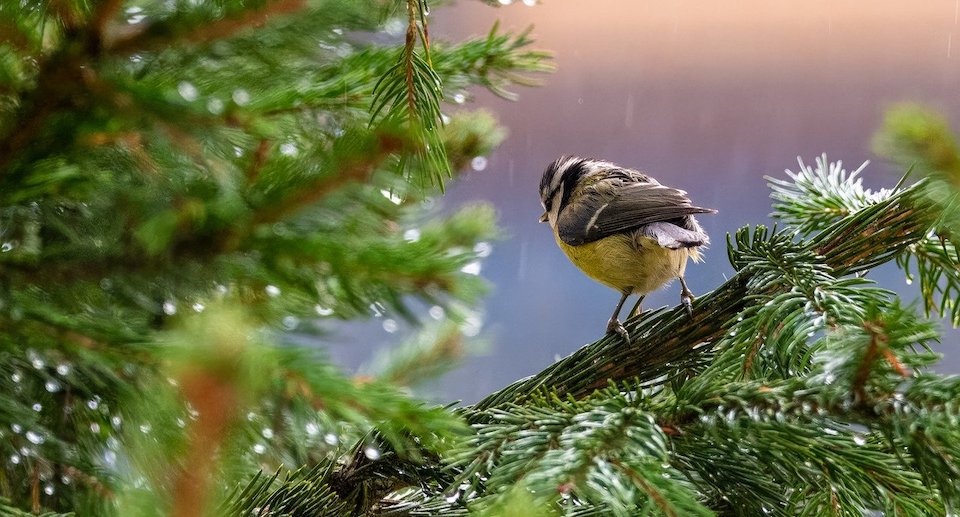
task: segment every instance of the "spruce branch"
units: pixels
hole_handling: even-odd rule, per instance
[[[705,352],[713,342],[729,332],[737,316],[745,307],[751,293],[748,287],[753,275],[748,271],[740,271],[721,287],[699,298],[691,318],[682,317],[682,307],[649,311],[627,322],[628,331],[637,337],[631,345],[625,347],[618,336],[607,336],[552,365],[539,374],[517,382],[483,399],[474,408],[482,410],[510,401],[521,401],[541,389],[555,390],[558,394],[582,397],[606,385],[609,380],[619,381],[638,377],[645,382],[653,383],[674,371],[676,364],[695,351]],[[805,243],[805,249],[815,254],[836,277],[861,272],[894,258],[913,244],[924,238],[939,215],[937,209],[925,202],[925,184],[922,182],[890,195],[836,221]]]
[[[139,52],[148,52],[166,48],[172,45],[188,44],[193,45],[202,44],[229,37],[241,31],[263,25],[271,18],[297,12],[307,7],[307,0],[272,0],[255,9],[241,9],[232,15],[213,21],[205,20],[199,21],[194,25],[185,24],[175,16],[155,22],[142,23],[129,27],[119,26],[107,32],[105,40],[105,50],[114,56],[124,56]]]

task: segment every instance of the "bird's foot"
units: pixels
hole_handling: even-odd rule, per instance
[[[611,318],[608,322],[607,327],[607,334],[614,333],[619,334],[624,340],[628,344],[631,342],[628,331],[626,329],[619,320],[615,318]]]
[[[681,292],[681,303],[685,308],[687,312],[689,317],[693,317],[692,303],[695,299],[694,294],[684,287]]]

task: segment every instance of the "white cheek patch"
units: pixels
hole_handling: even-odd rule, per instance
[[[561,203],[562,199],[562,192],[557,192],[553,197],[551,201],[551,208],[549,212],[548,211],[548,216],[551,226],[555,226],[557,221]]]

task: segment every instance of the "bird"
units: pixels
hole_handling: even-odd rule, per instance
[[[713,214],[717,210],[695,206],[684,191],[663,185],[650,175],[603,160],[573,156],[562,156],[546,167],[541,179],[539,193],[544,212],[538,221],[549,223],[557,244],[573,264],[591,278],[620,292],[621,296],[607,324],[607,334],[618,333],[627,343],[631,343],[629,334],[618,318],[626,298],[635,293],[640,297],[630,314],[639,312],[644,296],[678,278],[681,286],[681,302],[691,316],[694,297],[684,279],[687,260],[702,261],[701,249],[709,244],[709,237],[695,219],[694,214]]]

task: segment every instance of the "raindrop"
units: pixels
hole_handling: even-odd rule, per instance
[[[281,293],[281,291],[277,286],[273,285],[267,285],[264,290],[268,296],[273,297],[279,296]]]
[[[288,330],[294,330],[299,325],[300,321],[296,316],[289,315],[284,317],[282,321],[282,325]]]
[[[204,304],[197,302],[192,305],[192,309],[196,312],[198,313],[202,312],[205,308]]]
[[[467,274],[474,275],[479,275],[481,271],[481,263],[478,261],[473,261],[461,267],[461,271]]]
[[[51,484],[47,484],[44,488],[44,493],[47,495],[53,495],[55,491],[54,486]]]
[[[94,398],[87,401],[86,406],[91,410],[96,410],[99,406],[99,402],[98,398]]]
[[[535,6],[537,2],[537,0],[523,0],[523,4],[526,6],[531,7]]]
[[[11,380],[15,383],[17,383],[21,382],[22,378],[22,374],[18,369],[16,372],[15,370],[11,376]]]
[[[38,445],[44,443],[45,439],[42,435],[33,431],[27,431],[25,434],[26,439],[32,443]]]
[[[115,428],[119,428],[122,422],[122,418],[118,415],[114,415],[111,419],[111,423]]]
[[[414,242],[420,240],[421,233],[419,229],[413,228],[414,229],[409,229],[405,231],[403,235],[403,239],[410,242]]]
[[[379,459],[381,455],[380,450],[374,446],[369,445],[364,448],[364,455],[369,459],[374,461]]]
[[[39,403],[34,403],[32,406],[33,411],[38,412],[40,412],[42,409],[42,405]]]
[[[258,454],[262,454],[266,451],[266,447],[263,443],[258,443],[253,446],[253,451]]]
[[[473,249],[477,256],[482,258],[486,257],[490,255],[492,251],[492,245],[486,242],[478,242]]]
[[[178,92],[184,100],[191,102],[196,100],[200,94],[197,89],[192,83],[185,81],[179,83],[178,88]]]
[[[91,423],[89,427],[91,432],[97,434],[99,434],[101,429],[98,423]]]
[[[310,436],[314,436],[318,434],[320,430],[318,425],[314,422],[310,422],[305,425],[305,429],[306,433]]]
[[[463,104],[466,100],[466,96],[462,93],[457,93],[452,96],[454,102],[458,104]]]
[[[383,189],[379,192],[386,198],[396,205],[402,204],[402,198],[397,194],[389,190]]]
[[[906,283],[907,285],[911,285],[913,282],[912,278],[908,277],[906,277]]]
[[[839,432],[833,428],[827,427],[823,429],[824,433],[829,434],[827,435],[835,436],[839,434]]]
[[[476,171],[480,171],[484,170],[487,166],[488,162],[487,158],[483,156],[476,156],[471,161],[471,168]]]
[[[18,434],[22,432],[22,426],[18,424],[15,423],[10,426],[12,431],[16,434]]]
[[[65,485],[69,485],[72,483],[73,479],[68,475],[65,475],[61,476],[61,482]]]
[[[21,460],[21,457],[17,454],[15,453],[10,456],[10,462],[13,464],[19,464]]]
[[[144,423],[139,426],[139,429],[142,433],[147,434],[152,430],[152,426],[148,423]]]
[[[382,326],[385,331],[389,333],[395,333],[398,329],[398,325],[396,321],[392,319],[384,319]]]
[[[320,316],[327,316],[332,315],[334,311],[331,309],[320,305],[316,305],[315,308],[315,312]]]
[[[104,462],[109,466],[115,466],[117,457],[116,452],[110,450],[106,450],[103,455]]]
[[[71,367],[69,364],[65,363],[60,363],[56,368],[57,373],[62,376],[66,376],[70,373]]]
[[[57,392],[62,388],[59,382],[53,379],[49,379],[45,384],[45,388],[47,392],[53,393]]]
[[[210,98],[206,105],[207,110],[212,114],[217,115],[222,113],[224,108],[224,103],[221,99],[217,98]]]
[[[439,320],[443,318],[445,314],[444,308],[438,305],[433,305],[428,311],[429,316],[435,320]]]
[[[324,442],[328,444],[329,445],[336,445],[339,441],[338,437],[333,433],[328,433],[324,435]]]
[[[163,312],[167,315],[172,315],[176,314],[177,310],[176,304],[173,302],[168,300],[163,303],[162,308]]]
[[[248,104],[251,98],[250,95],[246,90],[242,89],[236,89],[232,94],[232,100],[238,105],[242,106]]]
[[[28,357],[30,358],[31,364],[35,369],[41,369],[45,367],[45,363],[43,359],[38,356],[35,351],[28,351]]]
[[[266,428],[262,429],[261,434],[264,438],[268,439],[272,439],[274,435],[273,429],[269,428]]]
[[[285,156],[290,156],[290,157],[298,155],[298,148],[294,143],[288,142],[280,145],[280,153]]]
[[[372,315],[377,318],[383,317],[384,313],[385,313],[385,309],[382,304],[378,302],[374,302],[369,305]]]
[[[178,417],[177,419],[176,417],[176,424],[179,428],[183,428],[186,426],[186,422],[183,419]]]
[[[474,337],[478,335],[482,327],[482,321],[477,315],[470,315],[465,318],[463,323],[461,326],[461,330],[466,337]]]
[[[12,250],[15,246],[13,242],[5,242],[0,245],[0,252],[8,252]]]
[[[856,435],[853,435],[853,440],[856,445],[861,446],[865,445],[866,443],[866,438],[863,436],[858,434],[854,434]]]

